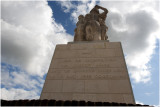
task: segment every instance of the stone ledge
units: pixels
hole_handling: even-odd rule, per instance
[[[72,44],[81,43],[96,43],[105,42],[109,42],[109,40],[101,40],[97,41],[80,41],[68,42],[68,44]]]

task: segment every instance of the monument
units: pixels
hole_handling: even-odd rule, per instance
[[[78,17],[78,21],[76,25],[75,31],[74,42],[70,42],[67,44],[61,44],[56,46],[55,50],[49,69],[40,98],[41,99],[69,100],[81,100],[97,102],[109,102],[126,103],[130,103],[135,104],[135,102],[131,85],[126,65],[123,52],[122,47],[120,42],[109,42],[106,33],[108,29],[105,23],[108,11],[107,9],[97,5],[85,16],[81,15]],[[103,13],[99,13],[99,9],[103,9]]]

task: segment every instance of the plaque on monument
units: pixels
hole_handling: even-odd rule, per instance
[[[131,85],[126,65],[121,44],[120,42],[109,42],[106,33],[108,28],[105,24],[106,17],[108,12],[108,10],[100,6],[96,5],[90,12],[84,16],[82,15],[78,16],[79,21],[77,22],[75,31],[74,42],[70,42],[67,44],[61,44],[56,46],[55,50],[49,69],[40,98],[41,99],[69,100],[81,100],[97,102],[108,102],[127,103],[131,103],[135,104],[135,102]],[[99,9],[101,9],[105,12],[99,13]]]

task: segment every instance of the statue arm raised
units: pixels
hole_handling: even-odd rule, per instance
[[[102,7],[98,5],[94,6],[98,8],[98,9],[102,9],[104,12],[105,13],[106,13],[107,15],[108,11],[107,9]]]

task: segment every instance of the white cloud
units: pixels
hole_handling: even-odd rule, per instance
[[[24,99],[39,99],[39,97],[36,92],[35,90],[28,91],[23,89],[13,88],[6,90],[8,89],[3,88],[1,89],[0,89],[2,97],[2,99],[8,100],[12,100],[15,99],[13,100]]]
[[[95,6],[96,2],[95,0],[90,1],[86,0],[82,0],[84,1],[80,1],[79,0],[78,5],[72,3],[72,1],[64,1],[66,2],[62,1],[58,2],[60,3],[62,8],[66,8],[64,10],[65,13],[66,11],[67,9],[67,12],[71,12],[71,21],[72,19],[73,23],[76,23],[78,19],[78,16],[82,14],[83,15],[87,14],[91,9]]]
[[[136,104],[139,104],[144,105],[144,103],[139,101],[136,101]]]
[[[2,13],[1,20],[1,28],[2,26],[1,32],[2,36],[1,37],[2,42],[1,47],[2,51],[1,56],[2,54],[2,62],[6,64],[2,69],[2,79],[1,84],[5,86],[1,89],[3,99],[11,99],[34,98],[38,98],[41,89],[44,81],[43,76],[47,73],[48,69],[56,44],[64,44],[68,42],[73,40],[73,37],[69,34],[67,34],[65,30],[61,24],[56,23],[54,19],[52,19],[52,9],[48,6],[47,1],[16,1],[12,2],[8,1],[2,1],[1,4]],[[11,71],[8,67],[8,63],[14,68],[18,68],[19,70],[15,69]]]
[[[10,65],[2,65],[1,74],[2,75],[1,84],[4,87],[1,90],[1,98],[4,99],[8,100],[19,99],[28,99],[39,98],[39,94],[41,90],[44,83],[44,82],[43,78],[36,76],[31,76],[26,72],[18,70],[18,68]]]
[[[67,13],[71,11],[71,9],[75,8],[75,4],[74,6],[71,2],[65,1],[57,1],[58,4],[59,2],[64,12]]]
[[[33,77],[35,76],[30,76],[27,72],[18,70],[18,68],[16,67],[14,67],[10,65],[5,65],[7,66],[2,66],[1,73],[2,77],[3,76],[1,80],[1,84],[5,86],[5,88],[9,88],[19,86],[17,87],[21,87],[25,89],[36,89],[38,87],[42,87],[42,86],[44,82],[43,78],[37,77],[39,76]],[[11,72],[8,70],[12,69]],[[37,80],[38,79],[40,80]]]
[[[150,96],[154,93],[152,92],[146,92],[145,95]]]
[[[55,44],[58,43],[65,43],[69,40],[72,40],[72,37],[68,34],[66,34],[64,29],[62,25],[58,24],[51,18],[52,16],[52,11],[49,6],[48,6],[46,1],[36,2],[28,1],[30,2],[4,2],[3,0],[2,5],[2,17],[1,21],[2,27],[2,61],[5,62],[16,65],[18,65],[31,74],[36,75],[43,76],[48,68],[49,63],[54,50]]]
[[[152,105],[155,107],[160,107],[160,105]]]

